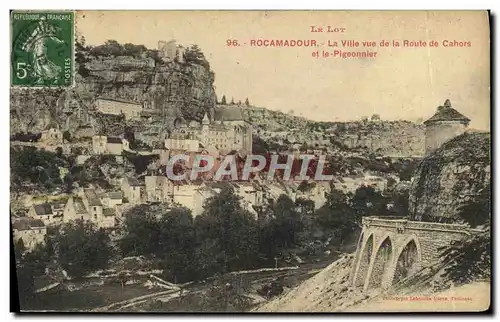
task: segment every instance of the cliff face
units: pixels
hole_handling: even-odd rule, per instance
[[[429,219],[434,221],[453,220],[457,219],[461,207],[471,201],[475,201],[482,191],[491,181],[490,133],[466,133],[447,142],[432,154],[423,159],[417,170],[410,189],[409,200],[409,213],[412,219]]]
[[[329,145],[332,140],[351,149],[361,149],[373,153],[396,157],[419,157],[424,155],[425,141],[425,129],[424,125],[406,121],[387,121],[383,120],[371,121],[331,122],[317,122],[308,120],[301,117],[256,107],[244,108],[250,122],[254,123],[254,129],[264,138],[269,135],[265,132],[276,133],[283,132],[289,141],[308,144],[321,143]]]
[[[168,126],[177,117],[201,120],[205,112],[211,113],[216,103],[216,98],[213,86],[214,74],[205,67],[197,64],[172,62],[164,63],[148,58],[120,57],[100,57],[86,56],[82,67],[78,65],[75,69],[80,72],[76,76],[76,87],[69,90],[43,90],[27,89],[21,90],[11,89],[11,133],[24,132],[39,132],[54,123],[64,130],[86,125],[92,125],[96,116],[92,111],[93,102],[96,97],[100,96],[132,101],[144,105],[146,110],[156,115],[155,120],[163,122]]]

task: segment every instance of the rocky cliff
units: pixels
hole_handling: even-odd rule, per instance
[[[458,215],[461,207],[467,203],[475,201],[490,182],[491,178],[490,133],[466,133],[447,142],[432,154],[422,160],[416,172],[410,189],[409,200],[409,212],[411,217],[418,220],[449,221],[458,220]]]
[[[425,145],[424,125],[406,121],[393,121],[379,120],[373,121],[365,120],[345,122],[318,122],[305,119],[301,117],[256,107],[246,107],[245,111],[249,121],[253,123],[256,134],[264,139],[275,136],[281,136],[291,143],[329,145],[333,142],[340,144],[349,149],[358,149],[381,155],[397,157],[423,157]]]
[[[164,62],[158,59],[128,56],[109,57],[103,56],[95,57],[86,52],[82,52],[76,68],[77,72],[75,88],[69,90],[57,89],[46,90],[34,89],[11,89],[11,133],[26,132],[38,132],[56,123],[64,130],[92,124],[97,116],[92,112],[93,102],[99,96],[125,100],[144,105],[145,110],[156,116],[155,120],[164,123],[167,127],[177,117],[201,120],[205,112],[211,112],[217,102],[213,86],[214,74],[206,65],[187,62]]]

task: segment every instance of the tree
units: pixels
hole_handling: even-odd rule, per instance
[[[198,268],[194,254],[196,238],[193,217],[190,210],[185,208],[175,208],[162,216],[158,225],[161,232],[159,238],[159,242],[161,249],[161,253],[155,255],[162,260],[162,266],[167,272],[168,277],[176,283],[189,281],[197,278],[198,274]]]
[[[351,206],[355,212],[357,219],[366,216],[381,216],[386,215],[387,211],[387,200],[381,193],[377,191],[371,186],[361,186],[355,191],[354,195],[351,200]]]
[[[153,255],[161,252],[159,240],[160,238],[161,232],[158,221],[155,217],[156,215],[148,205],[139,205],[129,210],[125,215],[125,236],[118,242],[123,256],[128,256]]]
[[[491,191],[490,184],[482,189],[477,197],[473,200],[469,202],[462,206],[459,210],[459,216],[473,227],[477,227],[478,225],[482,225],[489,222],[491,214]]]
[[[62,267],[67,271],[69,275],[75,278],[83,277],[87,273],[100,269],[106,268],[112,253],[112,250],[109,244],[110,240],[108,234],[102,229],[98,229],[91,223],[79,220],[64,225],[60,234],[56,235],[55,240],[55,244],[58,249],[58,260]]]
[[[316,186],[316,182],[313,181],[309,183],[307,180],[303,180],[299,185],[297,188],[297,190],[302,192],[305,193],[309,192],[312,189]]]
[[[71,142],[71,136],[70,132],[66,130],[66,131],[63,132],[63,140],[65,140],[67,142]]]
[[[232,96],[230,104],[233,105],[235,104],[234,99]]]
[[[350,236],[360,225],[360,219],[350,206],[349,201],[349,196],[342,191],[337,189],[332,189],[327,196],[325,205],[318,209],[316,215],[316,220],[319,225],[324,228],[334,230],[340,238],[340,243],[342,244],[344,240]]]
[[[300,210],[301,214],[310,215],[314,213],[315,208],[315,204],[313,200],[307,199],[305,199],[300,197],[296,199],[295,204]]]
[[[208,69],[210,69],[210,68],[209,64],[204,55],[201,49],[197,44],[193,45],[193,46],[186,48],[184,55],[185,62],[197,64],[203,66]]]
[[[141,53],[147,52],[147,48],[143,45],[135,45],[130,43],[126,43],[123,47],[123,55],[128,56],[139,57],[143,54]]]
[[[225,94],[224,96],[223,94],[221,101],[221,105],[227,105],[226,98]]]
[[[403,188],[394,189],[392,192],[391,200],[393,204],[393,208],[390,210],[390,214],[393,215],[404,217],[408,215],[409,199],[409,186],[407,186]]]
[[[22,238],[19,238],[17,242],[16,242],[14,246],[15,252],[15,254],[16,260],[22,259],[21,258],[26,249]]]
[[[300,214],[295,209],[295,203],[286,195],[281,195],[273,206],[272,212],[274,217],[275,230],[274,231],[276,245],[285,248],[295,245],[298,240],[296,236],[301,232],[303,227]]]
[[[248,108],[250,105],[250,103],[248,98],[246,98],[245,100],[245,104]]]
[[[373,114],[371,117],[371,121],[379,121],[380,119],[380,115],[378,114]]]
[[[221,186],[220,193],[206,200],[203,213],[196,217],[195,224],[198,243],[207,243],[209,249],[212,253],[211,260],[216,259],[215,264],[213,261],[209,268],[224,272],[254,267],[256,262],[258,245],[257,232],[258,231],[256,221],[250,213],[241,207],[240,200],[241,198],[235,195],[231,186],[225,184]],[[199,263],[202,267],[206,263]]]

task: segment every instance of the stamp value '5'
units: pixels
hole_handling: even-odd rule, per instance
[[[41,87],[45,88],[56,87],[71,87],[74,82],[74,14],[70,11],[12,11],[10,16],[11,28],[11,85],[17,87]]]

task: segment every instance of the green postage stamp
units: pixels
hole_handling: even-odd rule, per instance
[[[11,85],[17,87],[26,87],[31,88],[35,87],[50,88],[72,87],[74,81],[74,13],[70,11],[19,11],[13,10],[10,15],[11,29]]]

